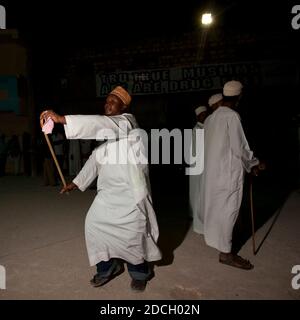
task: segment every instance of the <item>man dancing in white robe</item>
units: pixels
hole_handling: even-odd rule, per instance
[[[90,282],[95,287],[103,285],[124,271],[122,260],[126,262],[129,273],[132,279],[131,286],[133,290],[143,291],[152,274],[148,264],[149,261],[156,261],[161,259],[161,253],[156,244],[158,237],[158,228],[155,214],[152,204],[147,164],[138,162],[132,149],[128,153],[128,145],[132,147],[132,142],[128,139],[131,132],[138,128],[137,122],[132,114],[125,113],[131,100],[130,96],[126,90],[121,87],[116,87],[107,97],[105,107],[105,116],[89,116],[79,115],[61,116],[51,111],[44,111],[40,116],[45,119],[50,118],[56,123],[64,124],[66,138],[71,139],[88,139],[107,140],[107,142],[95,149],[80,172],[71,183],[61,190],[61,194],[78,188],[83,192],[98,175],[97,188],[97,194],[87,214],[85,225],[85,236],[90,265],[97,265],[97,273]],[[139,151],[144,151],[141,139],[136,145]],[[121,158],[129,160],[130,156],[132,161],[123,163],[117,160]]]
[[[204,126],[205,135],[204,144],[204,169],[201,181],[201,202],[200,200],[201,211],[204,218],[204,237],[207,245],[220,250],[219,261],[228,265],[248,270],[253,269],[253,264],[232,252],[232,234],[234,225],[238,216],[242,199],[244,175],[245,171],[257,174],[259,169],[259,160],[254,157],[253,153],[250,149],[243,130],[238,113],[233,110],[238,103],[242,88],[241,82],[236,81],[230,81],[224,85],[223,94],[224,95],[222,103],[206,120]]]

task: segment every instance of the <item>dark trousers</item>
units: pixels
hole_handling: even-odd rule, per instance
[[[147,261],[144,261],[143,263],[135,265],[131,264],[128,262],[126,262],[128,271],[132,279],[139,280],[148,280],[151,274],[151,269],[150,271],[149,265]],[[119,259],[113,258],[108,261],[102,261],[96,265],[98,274],[103,277],[108,277],[115,272],[122,263],[123,265],[123,261]]]

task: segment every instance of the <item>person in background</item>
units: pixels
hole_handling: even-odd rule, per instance
[[[6,137],[5,134],[0,134],[0,177],[4,176],[5,174],[6,163],[8,152],[8,145],[6,141]]]
[[[218,107],[222,105],[223,95],[220,93],[216,94],[215,94],[210,97],[208,101],[208,105],[209,105],[211,111],[209,112],[211,113],[215,111]]]
[[[81,161],[80,141],[79,139],[74,139],[69,141],[68,160],[69,158],[69,174],[70,176],[74,176],[78,174],[80,171],[82,166]]]
[[[201,233],[203,226],[203,222],[201,217],[200,208],[200,194],[201,174],[194,175],[189,175],[189,187],[190,185],[189,193],[190,211],[190,215],[193,220],[193,230],[198,233]],[[194,110],[197,118],[197,122],[193,129],[192,136],[191,151],[193,155],[197,157],[196,164],[200,165],[204,160],[201,148],[196,148],[196,142],[203,143],[203,140],[201,139],[197,142],[196,135],[196,131],[198,130],[202,131],[203,129],[205,120],[208,115],[208,111],[206,106],[200,106]],[[197,149],[202,153],[196,154]]]
[[[56,186],[57,184],[56,171],[54,162],[50,151],[47,144],[45,143],[40,143],[41,149],[42,147],[43,167],[43,178],[44,186]],[[51,135],[48,135],[49,139],[52,145],[52,139]]]
[[[61,130],[56,127],[57,128],[54,128],[52,135],[53,147],[55,154],[61,169],[63,169],[64,165],[64,136],[61,131]]]
[[[91,148],[92,144],[92,140],[85,140],[81,139],[80,141],[81,149],[81,156],[82,164],[84,165],[88,159],[91,154],[92,149]]]
[[[13,135],[9,141],[8,146],[8,152],[10,159],[13,163],[14,169],[14,175],[19,175],[20,171],[20,170],[21,150],[18,137],[17,135]]]
[[[235,110],[240,98],[242,91],[242,84],[238,81],[233,80],[226,83],[223,89],[223,98],[222,103],[206,120],[204,127],[205,132],[204,147],[204,169],[201,181],[201,214],[204,218],[204,227],[203,231],[206,244],[219,250],[219,262],[225,264],[242,269],[249,270],[254,266],[247,260],[239,256],[236,252],[232,252],[232,234],[235,223],[239,213],[243,192],[243,184],[245,171],[257,175],[260,169],[263,169],[258,159],[254,157],[253,153],[250,149],[242,127],[239,115]]]

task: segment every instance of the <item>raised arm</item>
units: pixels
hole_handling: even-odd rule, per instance
[[[115,139],[121,137],[126,137],[129,131],[137,126],[134,116],[128,114],[124,115],[109,116],[91,115],[72,115],[62,116],[57,114],[51,110],[43,111],[40,117],[46,120],[46,119],[51,118],[55,123],[59,123],[64,125],[65,132],[67,139],[94,139],[98,140],[111,139]]]
[[[64,126],[66,137],[69,139],[94,139],[98,140],[109,139],[115,139],[121,136],[127,136],[130,129],[131,129],[130,124],[126,118],[122,115],[118,116],[113,116],[87,115],[69,115],[65,117],[66,123]]]

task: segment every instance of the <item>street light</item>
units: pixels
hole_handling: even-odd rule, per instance
[[[201,21],[202,25],[209,26],[213,21],[212,14],[210,13],[206,13],[202,14],[202,16]]]
[[[205,28],[201,28],[201,35],[200,44],[198,48],[197,57],[197,61],[199,62],[203,59],[204,55],[204,51],[206,42],[207,35],[209,28],[210,25],[212,24],[213,20],[212,14],[210,12],[206,12],[202,14],[201,19],[201,23],[204,27]]]

